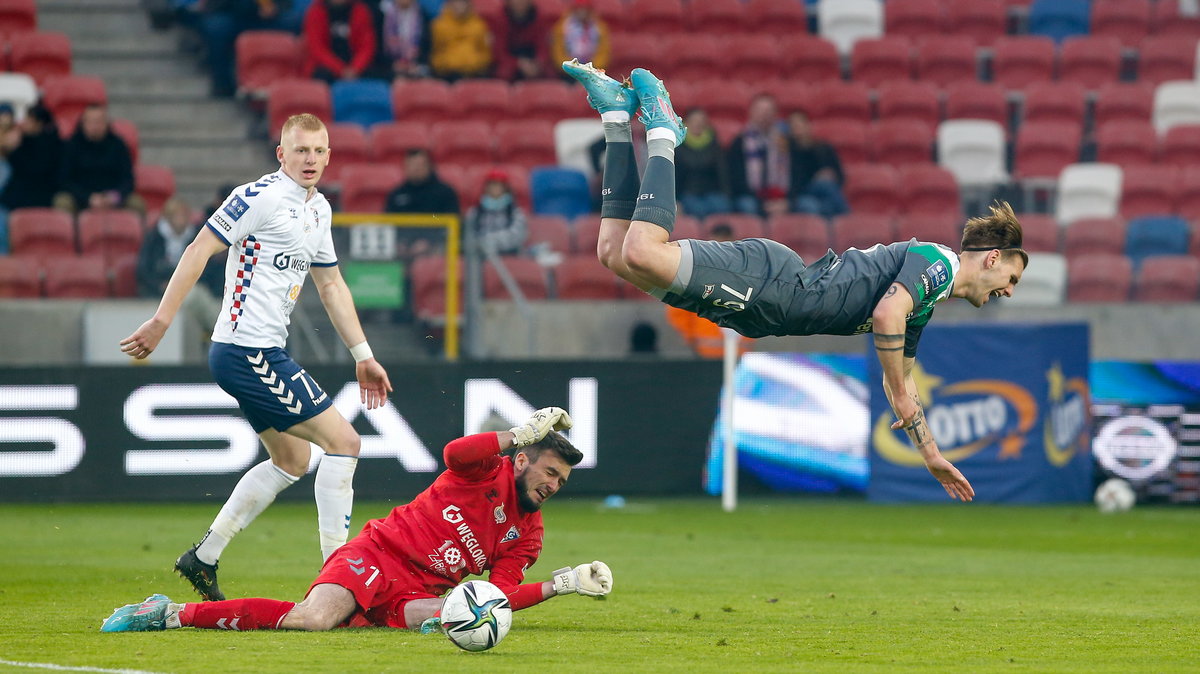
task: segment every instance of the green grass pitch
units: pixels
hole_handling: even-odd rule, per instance
[[[515,614],[513,630],[497,648],[481,654],[461,653],[443,637],[382,629],[337,630],[329,633],[178,631],[142,634],[100,634],[99,623],[116,607],[160,590],[177,600],[191,600],[191,591],[170,571],[173,560],[208,524],[218,505],[0,505],[0,661],[159,672],[451,672],[455,671],[720,672],[800,671],[813,672],[1200,672],[1200,508],[1145,508],[1107,517],[1089,507],[883,506],[838,500],[784,499],[746,501],[735,514],[722,513],[716,500],[633,500],[622,510],[604,510],[596,500],[562,497],[545,508],[547,534],[542,558],[528,577],[542,580],[558,567],[602,558],[614,569],[615,589],[605,602],[570,595]],[[221,560],[221,585],[229,595],[300,599],[317,570],[319,556],[312,504],[278,503],[236,539]],[[354,526],[388,511],[385,503],[358,503]],[[1,663],[0,671],[40,671]]]

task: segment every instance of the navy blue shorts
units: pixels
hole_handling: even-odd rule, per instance
[[[281,432],[322,412],[332,404],[332,400],[309,374],[281,348],[250,348],[213,341],[209,356],[210,369],[218,385],[237,400],[244,415],[258,434],[270,427]]]

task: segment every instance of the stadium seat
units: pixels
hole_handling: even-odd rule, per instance
[[[706,238],[700,221],[696,218],[686,214],[677,214],[675,226],[670,236],[670,240],[678,240],[686,238],[697,239]]]
[[[1160,145],[1161,159],[1164,163],[1177,166],[1200,165],[1200,125],[1195,124],[1191,125],[1181,125],[1171,127],[1162,138]]]
[[[1136,121],[1116,120],[1098,126],[1095,135],[1097,161],[1122,165],[1154,163],[1158,156],[1158,137],[1152,125],[1147,121]]]
[[[852,80],[874,87],[886,82],[900,82],[912,79],[913,74],[912,59],[912,45],[908,39],[903,37],[885,36],[877,38],[861,39],[854,43],[850,56],[850,72]]]
[[[1193,221],[1200,220],[1200,166],[1194,164],[1182,166],[1179,177],[1179,188],[1175,206],[1175,212],[1182,217]],[[1196,251],[1199,256],[1200,251]]]
[[[537,300],[546,299],[548,295],[545,272],[535,259],[516,256],[504,256],[500,259],[526,300]],[[508,300],[513,298],[503,281],[500,273],[493,264],[487,262],[484,266],[483,281],[484,297],[488,299]]]
[[[943,87],[958,81],[975,81],[978,75],[977,46],[973,38],[963,35],[947,35],[921,41],[916,48],[915,61],[916,78]]]
[[[1178,169],[1173,166],[1139,165],[1127,165],[1123,167],[1122,195],[1119,212],[1126,219],[1149,215],[1163,215],[1172,213],[1179,189],[1178,184]]]
[[[1007,11],[1003,0],[972,0],[968,2],[944,2],[946,12],[945,25],[948,34],[970,37],[980,46],[990,46],[1007,32]]]
[[[495,125],[496,155],[499,161],[523,165],[531,168],[540,165],[551,165],[556,163],[556,158],[553,134],[553,123],[546,121],[504,120]]]
[[[626,4],[626,11],[630,24],[637,26],[639,30],[661,34],[678,32],[685,26],[684,19],[684,6],[682,0],[628,0]]]
[[[789,79],[776,79],[759,83],[758,91],[773,96],[777,103],[779,110],[786,114],[796,110],[807,111],[813,107],[812,101],[815,97],[812,86],[804,81]]]
[[[488,164],[494,161],[493,147],[495,138],[491,126],[484,121],[463,121],[461,122],[449,122],[433,125],[431,132],[433,157],[437,163],[462,164]]]
[[[901,197],[898,172],[890,166],[879,164],[847,164],[844,169],[845,179],[843,191],[853,212],[893,215],[899,211]]]
[[[790,40],[803,36],[808,31],[807,18],[804,5],[794,0],[747,0],[745,7],[745,30],[760,34],[771,34],[785,36]]]
[[[236,68],[238,89],[243,94],[261,98],[274,82],[300,78],[301,44],[299,38],[291,33],[279,30],[247,30],[239,34],[235,42]]]
[[[959,214],[947,212],[943,213],[931,213],[925,213],[902,215],[896,220],[896,239],[902,241],[914,238],[920,241],[938,243],[957,250],[961,241],[962,235],[963,218]]]
[[[0,255],[0,298],[37,298],[42,296],[41,263],[41,256],[30,256]]]
[[[691,87],[684,86],[678,100],[683,101],[691,101],[689,105],[704,108],[711,118],[724,118],[744,120],[750,104],[756,92],[745,83],[720,79],[710,79],[693,81]],[[676,88],[672,85],[672,95]]]
[[[500,80],[484,79],[462,79],[451,86],[450,93],[453,104],[450,109],[453,118],[464,120],[490,122],[508,117],[510,113],[511,90],[508,83]]]
[[[1090,0],[1034,0],[1029,9],[1027,25],[1029,34],[1046,36],[1059,43],[1070,37],[1089,33],[1090,22]]]
[[[135,211],[123,209],[93,209],[89,208],[78,212],[78,226],[79,248],[82,255],[98,255],[109,264],[124,255],[137,254],[141,248],[143,229],[140,214]]]
[[[42,101],[53,113],[60,130],[74,131],[78,119],[84,109],[91,104],[107,104],[106,86],[101,78],[89,76],[67,76],[54,78],[41,83]]]
[[[1033,213],[1019,214],[1018,219],[1022,223],[1023,239],[1023,248],[1030,253],[1057,253],[1060,249],[1061,228],[1052,215]]]
[[[1141,302],[1195,302],[1200,288],[1200,260],[1190,255],[1158,255],[1144,258],[1136,273],[1133,286],[1133,300]]]
[[[900,169],[900,182],[901,194],[904,202],[903,211],[908,214],[939,214],[952,213],[959,216],[962,210],[958,186],[953,174],[940,166],[930,164],[905,166]]]
[[[1004,88],[995,84],[970,81],[959,81],[947,85],[945,92],[945,116],[946,120],[967,119],[994,121],[1004,129],[1009,129],[1009,106]]]
[[[768,228],[772,239],[792,249],[805,260],[810,263],[820,258],[830,247],[830,234],[828,222],[822,217],[811,214],[789,213],[776,215],[770,219]]]
[[[618,32],[611,35],[611,59],[607,71],[618,79],[627,75],[636,67],[644,67],[656,73],[661,72],[666,73],[669,65],[674,63],[673,55],[666,53],[666,43],[656,35],[638,32]],[[576,90],[576,98],[582,98],[581,90]]]
[[[841,78],[840,58],[835,43],[822,37],[800,34],[782,41],[780,70],[789,74],[788,79],[796,82],[813,83]]]
[[[131,121],[126,119],[116,118],[110,120],[110,128],[126,145],[129,151],[131,160],[135,166],[138,163],[140,154],[140,135],[137,126]]]
[[[1053,79],[1055,58],[1055,46],[1053,41],[1047,37],[1023,35],[1025,36],[1007,36],[996,39],[993,48],[994,52],[992,60],[992,80],[1010,90],[1022,89],[1034,82],[1048,81]]]
[[[956,119],[943,122],[938,126],[937,137],[938,164],[950,171],[961,188],[989,188],[1008,181],[1009,176],[1006,167],[1006,145],[1004,128],[998,122],[981,119]]]
[[[572,251],[571,231],[567,220],[560,215],[540,215],[534,214],[527,217],[529,235],[526,241],[526,248],[531,250],[543,247],[555,252],[566,254]],[[595,258],[595,250],[590,254]]]
[[[70,39],[65,33],[55,32],[31,32],[12,35],[9,42],[10,67],[14,71],[30,75],[37,83],[41,84],[54,77],[70,76],[72,69],[72,44]]]
[[[1144,82],[1121,82],[1102,86],[1097,92],[1093,110],[1093,119],[1095,127],[1101,127],[1110,122],[1121,120],[1150,122],[1152,117],[1152,105],[1154,93],[1154,86]]]
[[[12,255],[73,255],[76,250],[76,241],[74,224],[70,215],[62,211],[49,208],[21,208],[11,211],[9,218],[9,250]]]
[[[35,0],[3,0],[0,4],[0,38],[7,38],[20,33],[36,31],[37,25],[37,10]]]
[[[164,203],[175,194],[176,188],[174,173],[169,167],[158,165],[140,163],[134,166],[134,191],[144,200],[148,214],[161,211]]]
[[[574,218],[571,222],[572,240],[572,251],[577,254],[587,254],[596,255],[601,224],[601,218],[599,213],[583,213]]]
[[[1083,84],[1064,81],[1044,81],[1031,83],[1023,89],[1022,122],[1026,124],[1048,122],[1079,124],[1083,120],[1086,107],[1086,93]]]
[[[586,97],[581,89],[563,82],[548,80],[519,81],[511,86],[510,109],[512,118],[533,122],[543,121],[554,122],[571,117],[588,116],[595,114],[586,101]]]
[[[1060,47],[1058,77],[1060,81],[1078,83],[1090,90],[1096,90],[1101,86],[1119,79],[1122,63],[1122,44],[1116,37],[1085,37],[1068,38]]]
[[[138,296],[136,273],[138,255],[125,255],[117,258],[110,263],[111,288],[113,297],[122,298],[132,298]]]
[[[812,96],[810,100],[809,116],[814,121],[836,118],[854,120],[864,123],[870,122],[872,118],[870,92],[866,86],[860,83],[831,80],[815,84],[811,89]]]
[[[702,33],[738,33],[744,30],[746,11],[742,0],[706,0],[702,2],[689,2],[684,17],[684,24],[692,31]],[[676,29],[680,24],[675,24]]]
[[[340,183],[342,168],[347,165],[364,163],[370,161],[371,156],[366,132],[363,126],[355,123],[334,123],[326,125],[329,137],[330,161],[322,177],[323,183]]]
[[[1139,267],[1144,259],[1158,255],[1187,255],[1191,236],[1190,226],[1187,221],[1181,218],[1167,215],[1137,217],[1129,220],[1127,225],[1124,252],[1131,260],[1135,268]]]
[[[1063,252],[1069,258],[1081,255],[1100,254],[1123,255],[1126,236],[1126,225],[1124,220],[1118,217],[1089,217],[1076,220],[1068,224],[1063,232]]]
[[[391,91],[393,111],[397,120],[403,122],[420,122],[427,123],[440,122],[458,114],[455,108],[457,102],[452,94],[450,85],[443,81],[430,78],[422,79],[409,79],[397,78],[392,85]]]
[[[723,35],[719,34],[698,35],[686,33],[677,33],[664,37],[657,38],[666,42],[666,52],[672,55],[672,63],[668,67],[669,77],[674,81],[692,81],[713,78],[715,74],[721,74],[730,67],[733,59],[727,55],[734,51]]]
[[[411,303],[415,317],[424,322],[439,324],[445,320],[446,312],[446,287],[447,273],[445,255],[435,254],[416,257],[409,267],[409,273],[411,293]],[[458,282],[457,304],[460,313],[463,306],[462,297],[462,282],[463,264],[461,258],[457,265],[459,284]]]
[[[311,113],[322,119],[332,119],[332,109],[330,87],[324,81],[305,79],[279,80],[267,88],[267,112],[268,126],[272,140],[276,138],[287,118],[293,115],[303,113]]]
[[[369,135],[369,144],[370,156],[373,161],[392,165],[398,167],[402,166],[406,155],[410,149],[431,149],[433,144],[429,125],[423,122],[396,122],[388,124],[381,124],[371,127]]]
[[[1142,41],[1138,56],[1138,68],[1137,77],[1138,81],[1156,85],[1168,81],[1193,79],[1195,72],[1197,38],[1179,35],[1151,35]]]
[[[594,254],[579,254],[565,257],[562,263],[554,268],[555,290],[556,298],[562,300],[616,300],[621,298],[621,292],[618,283],[619,279],[613,272],[602,265]]]
[[[340,211],[354,213],[384,213],[386,199],[389,193],[403,181],[403,174],[401,166],[375,162],[364,164],[349,164],[343,167],[341,175],[342,185],[340,196]]]
[[[632,30],[637,27],[629,20],[629,15],[624,0],[593,0],[592,4],[595,11],[609,26],[614,33],[619,33],[626,30]],[[553,3],[561,7],[563,3]]]
[[[843,165],[863,163],[873,159],[874,155],[870,154],[871,148],[868,142],[868,132],[869,126],[858,121],[837,118],[825,120],[812,125],[814,135],[833,146],[837,153],[840,161]]]
[[[367,128],[376,124],[390,122],[394,118],[390,95],[390,84],[382,80],[366,79],[336,81],[332,86],[330,91],[334,122],[358,124]]]
[[[756,215],[737,213],[719,213],[710,215],[704,219],[701,238],[708,239],[708,234],[716,224],[723,224],[729,226],[732,230],[732,240],[738,240],[752,238],[762,238],[768,235],[765,221]]]
[[[862,39],[877,38],[883,35],[883,2],[879,0],[818,0],[817,11],[819,34],[836,45],[840,54],[849,55],[855,42]]]
[[[882,119],[872,126],[872,141],[878,161],[895,166],[933,163],[934,136],[933,127],[920,120],[907,118]]]
[[[1121,167],[1114,164],[1098,163],[1082,163],[1069,165],[1060,173],[1057,188],[1055,216],[1060,225],[1066,226],[1078,219],[1093,217],[1115,217],[1118,211],[1123,173]]]
[[[111,295],[105,261],[101,255],[78,257],[48,257],[43,259],[44,285],[46,298],[105,298]]]
[[[1063,256],[1054,252],[1037,252],[1029,251],[1029,264],[1023,273],[1018,288],[1011,297],[1001,299],[1004,306],[1028,307],[1043,306],[1060,306],[1065,300],[1067,280],[1067,262]]]
[[[1068,282],[1067,297],[1069,302],[1123,302],[1128,300],[1132,283],[1132,267],[1129,259],[1123,255],[1101,254],[1068,256]]]
[[[1081,120],[1075,122],[1032,122],[1024,124],[1018,133],[1014,156],[1014,177],[1021,181],[1055,179],[1065,167],[1079,161],[1082,132]]]
[[[1159,84],[1155,92],[1153,106],[1153,124],[1160,135],[1164,134],[1171,128],[1178,125],[1189,125],[1200,124],[1200,83],[1190,79],[1185,81],[1172,81]]]
[[[852,248],[864,250],[876,244],[887,244],[896,241],[894,223],[892,217],[886,214],[858,213],[853,212],[836,218],[831,222],[832,234],[832,249],[840,253]]]
[[[945,13],[942,4],[939,0],[889,0],[884,4],[885,23],[884,35],[906,37],[915,42],[919,38],[934,36],[941,40]]]
[[[877,107],[880,121],[897,120],[918,121],[930,129],[935,128],[941,119],[940,92],[934,84],[929,82],[896,82],[883,84],[877,88]]]
[[[759,82],[773,78],[779,73],[784,51],[777,41],[760,39],[756,40],[740,41],[736,50],[733,50],[733,71],[727,75],[745,82]],[[727,84],[731,80],[726,78]]]
[[[568,168],[540,167],[532,170],[530,174],[530,182],[533,211],[538,214],[557,214],[569,219],[591,211],[591,194],[587,179],[582,172]]]
[[[1092,0],[1091,20],[1090,31],[1092,35],[1102,37],[1112,37],[1118,39],[1125,47],[1136,48],[1149,32],[1151,16],[1151,0]]]
[[[39,100],[40,96],[37,85],[31,76],[23,73],[8,73],[0,72],[0,99],[12,105],[16,116],[23,118],[26,110]]]
[[[1155,36],[1165,37],[1176,36],[1195,38],[1200,37],[1200,16],[1189,15],[1180,11],[1180,0],[1154,0],[1151,19],[1151,33]]]

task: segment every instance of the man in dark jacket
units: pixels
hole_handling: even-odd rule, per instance
[[[675,152],[676,176],[676,188],[678,200],[687,214],[700,219],[716,213],[726,213],[732,211],[729,174],[726,156],[704,109],[694,108],[688,114],[686,120],[688,134]]]
[[[494,76],[511,81],[544,78],[549,49],[549,26],[532,0],[506,0],[503,11],[493,26],[493,61],[495,65]]]
[[[60,168],[63,144],[53,117],[49,109],[39,104],[30,108],[22,122],[0,141],[12,171],[10,179],[0,194],[0,205],[8,209],[31,207],[51,207],[55,193],[59,190]]]
[[[385,203],[385,210],[389,213],[428,213],[461,215],[458,195],[453,188],[438,178],[427,150],[415,148],[407,152],[404,165],[405,171],[405,181],[395,188],[388,196]],[[403,229],[397,233],[399,255],[403,257],[415,257],[434,250],[434,245],[426,231]]]
[[[145,207],[140,199],[132,195],[134,184],[131,154],[125,142],[111,130],[107,109],[102,104],[91,104],[83,111],[74,134],[65,145],[60,176],[59,193],[54,196],[54,207],[72,213],[84,208]]]

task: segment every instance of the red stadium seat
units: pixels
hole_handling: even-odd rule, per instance
[[[22,208],[11,211],[9,218],[9,249],[12,255],[72,255],[76,252],[75,231],[71,216],[62,211],[48,208]]]
[[[355,123],[333,123],[326,125],[329,137],[330,160],[322,179],[324,183],[340,183],[342,168],[347,165],[364,163],[370,160],[370,148],[367,140],[367,136],[363,126]]]
[[[267,109],[268,127],[272,139],[276,139],[286,119],[294,114],[311,113],[322,119],[332,119],[332,105],[329,85],[319,80],[294,79],[277,81],[267,89]]]
[[[503,263],[518,287],[528,300],[546,299],[548,295],[544,269],[536,261],[530,258],[511,256],[502,256]],[[484,265],[483,282],[484,298],[507,300],[513,298],[501,280],[500,274],[492,264]]]
[[[1200,166],[1194,165],[1182,166],[1179,176],[1179,188],[1175,206],[1175,210],[1177,214],[1192,221],[1200,220]],[[1200,232],[1200,227],[1193,227],[1193,233]],[[1193,249],[1194,254],[1200,255],[1200,249]]]
[[[176,188],[174,173],[169,167],[158,165],[143,164],[139,163],[134,168],[135,192],[145,201],[147,211],[152,213],[161,211],[164,203],[175,194]]]
[[[1136,48],[1149,32],[1151,17],[1151,0],[1092,0],[1091,35],[1117,38],[1125,47]]]
[[[1055,47],[1053,40],[1047,37],[1026,35],[1024,36],[1009,36],[998,38],[993,46],[993,54],[992,65],[993,81],[1009,89],[1021,89],[1034,82],[1053,80],[1054,75]]]
[[[787,73],[792,80],[809,83],[813,83],[841,78],[840,56],[834,43],[821,37],[800,34],[782,41],[780,70]]]
[[[736,119],[745,119],[751,101],[756,92],[743,82],[708,79],[693,82],[690,86],[685,82],[680,85],[680,95],[675,100],[680,101],[683,111],[693,107],[700,107],[707,111],[711,118]],[[672,86],[672,94],[674,97],[674,86]]]
[[[936,86],[929,82],[896,82],[882,84],[877,91],[877,104],[880,120],[894,120],[917,121],[931,128],[936,126],[941,120],[940,92]]]
[[[520,81],[511,86],[510,109],[512,118],[533,122],[539,121],[556,122],[565,119],[590,116],[595,114],[586,101],[586,97],[581,89],[563,82],[548,80]]]
[[[804,5],[794,0],[747,0],[745,7],[745,19],[746,29],[753,32],[785,36],[790,40],[802,35],[808,31],[806,15]]]
[[[1059,80],[1079,83],[1089,90],[1094,90],[1107,83],[1115,82],[1119,79],[1122,60],[1122,44],[1116,37],[1090,37],[1082,36],[1069,38],[1062,43],[1059,55]]]
[[[945,2],[944,6],[946,11],[945,22],[946,32],[950,34],[970,36],[979,46],[989,46],[1007,33],[1007,11],[1003,0],[972,0],[968,2]]]
[[[36,31],[37,26],[37,10],[35,0],[0,0],[0,37],[9,37],[21,33]]]
[[[736,33],[744,30],[746,11],[743,0],[704,0],[704,2],[689,2],[685,16],[685,24],[689,30],[696,32],[723,33]]]
[[[1164,135],[1160,144],[1161,152],[1161,159],[1164,163],[1181,167],[1185,166],[1200,165],[1200,125],[1180,125],[1169,128]]]
[[[490,122],[510,116],[511,91],[508,83],[502,80],[486,79],[461,79],[453,85],[450,92],[453,103],[451,110],[454,118],[471,121],[477,120]]]
[[[573,245],[573,252],[580,254],[596,254],[601,224],[601,216],[597,213],[589,213],[578,216],[573,220],[571,225]]]
[[[878,121],[873,127],[872,144],[875,148],[877,160],[883,163],[898,166],[916,164],[933,164],[934,132],[932,127],[919,120],[902,118]]]
[[[1134,284],[1133,300],[1144,302],[1192,302],[1197,300],[1197,295],[1200,290],[1200,260],[1190,255],[1164,255],[1144,258],[1136,274]]]
[[[886,36],[873,39],[860,39],[854,43],[851,53],[851,79],[872,87],[888,82],[902,82],[913,78],[912,45],[907,38],[901,37]]]
[[[562,253],[569,253],[572,249],[570,228],[564,217],[557,215],[546,215],[530,214],[527,218],[529,233],[526,243],[527,248],[533,249],[544,245],[552,251]],[[592,258],[596,257],[593,251]]]
[[[495,138],[490,125],[481,121],[466,121],[455,123],[448,122],[434,125],[432,129],[432,153],[435,160],[440,163],[461,164],[488,164],[494,161],[493,145]]]
[[[384,213],[387,195],[404,180],[402,170],[399,166],[375,162],[364,164],[350,164],[343,167],[341,176],[342,186],[340,197],[340,211],[354,213]]]
[[[130,153],[131,161],[136,165],[139,159],[140,151],[140,135],[137,126],[130,120],[117,118],[110,121],[110,128],[126,145]]]
[[[645,33],[623,32],[615,32],[611,37],[611,61],[606,71],[618,80],[627,75],[636,67],[643,67],[655,72],[667,73],[667,66],[675,62],[674,56],[666,52],[666,44],[659,35]],[[576,98],[582,98],[581,94],[577,91]]]
[[[773,78],[779,73],[783,50],[780,44],[773,40],[757,39],[758,40],[739,41],[738,46],[732,55],[734,60],[732,76],[740,79],[744,82],[759,82]]]
[[[433,79],[409,79],[397,78],[393,83],[391,91],[393,110],[397,120],[403,122],[419,122],[430,123],[442,121],[455,114],[456,102],[451,93],[451,86],[444,81]]]
[[[42,296],[42,285],[41,256],[28,256],[4,255],[0,257],[0,298],[37,298]]]
[[[287,31],[250,30],[242,32],[235,41],[236,66],[238,87],[241,92],[255,96],[263,96],[274,82],[301,78],[301,40]]]
[[[104,257],[97,255],[79,257],[48,257],[43,260],[44,282],[46,298],[105,298],[111,295]]]
[[[808,214],[784,214],[773,216],[769,224],[771,238],[792,249],[806,261],[810,263],[820,258],[830,247],[831,242],[828,222],[820,216]]]
[[[814,121],[836,118],[854,120],[864,123],[870,122],[872,118],[870,92],[865,85],[853,82],[827,81],[813,85],[809,114]]]
[[[84,76],[53,77],[42,84],[42,102],[51,110],[61,131],[66,130],[73,134],[78,118],[89,104],[107,104],[107,93],[103,80],[97,77]]]
[[[925,37],[936,36],[941,39],[945,15],[942,4],[939,0],[889,0],[885,7],[885,36],[902,36],[914,40]]]
[[[761,238],[767,236],[766,224],[763,219],[755,215],[739,213],[721,213],[710,215],[704,219],[701,238],[708,239],[710,233],[715,225],[720,224],[728,225],[732,230],[731,239],[736,240],[751,238]]]
[[[389,124],[378,124],[370,127],[369,142],[371,157],[374,161],[398,167],[402,166],[406,155],[410,149],[430,149],[433,143],[429,126],[422,122],[398,122]]]
[[[477,165],[462,165],[450,163],[452,164],[440,164],[435,167],[435,171],[440,180],[449,185],[460,198],[460,203],[464,202],[468,195],[478,196],[478,188],[481,184],[477,171],[481,167]]]
[[[678,240],[687,238],[694,239],[700,239],[705,238],[702,225],[698,219],[686,214],[677,214],[675,225],[669,240]]]
[[[915,67],[917,79],[931,82],[942,87],[958,81],[974,81],[978,78],[977,47],[975,40],[967,36],[955,35],[948,35],[922,41],[917,47],[915,58]]]
[[[638,27],[630,22],[629,17],[624,0],[593,0],[592,5],[594,10],[608,25],[612,32],[617,33],[627,30],[633,30]],[[559,1],[558,5],[564,5]]]
[[[1120,205],[1120,215],[1128,220],[1146,215],[1164,215],[1173,213],[1175,204],[1179,191],[1179,181],[1178,170],[1175,166],[1134,165],[1123,167],[1122,194]]]
[[[832,223],[832,249],[838,252],[842,252],[852,247],[863,250],[880,243],[887,245],[895,241],[894,224],[891,215],[853,212],[834,219]]]
[[[409,268],[411,292],[411,305],[417,318],[425,322],[439,323],[445,320],[446,312],[446,288],[447,272],[445,255],[427,255],[415,258]],[[463,306],[462,297],[462,280],[463,266],[461,258],[457,266],[458,282],[457,305],[460,313]]]
[[[522,119],[500,121],[495,125],[496,155],[500,161],[532,167],[542,165],[552,165],[557,163],[553,132],[553,123],[546,121],[532,121]]]
[[[1069,258],[1085,255],[1099,254],[1114,255],[1123,255],[1126,238],[1126,222],[1120,218],[1082,218],[1069,223],[1063,232],[1063,253]]]
[[[669,33],[681,31],[684,26],[684,7],[681,0],[628,0],[626,7],[629,24],[637,26],[639,30],[658,33]]]
[[[556,298],[562,300],[616,300],[621,298],[621,291],[618,285],[618,278],[613,272],[602,265],[594,254],[580,254],[565,257],[562,263],[554,268]]]
[[[1096,133],[1097,161],[1121,165],[1154,163],[1158,155],[1158,138],[1155,129],[1149,122],[1137,121],[1115,120],[1098,127]]]
[[[858,212],[891,215],[900,210],[900,196],[899,177],[895,169],[887,165],[875,164],[854,164],[845,166],[845,182],[843,189],[852,211]]]
[[[1094,123],[1098,128],[1110,122],[1121,120],[1130,121],[1150,122],[1152,113],[1154,90],[1154,86],[1145,82],[1133,82],[1129,83],[1115,83],[1102,86],[1097,92],[1093,111]]]
[[[1052,82],[1032,82],[1023,89],[1024,102],[1022,106],[1022,115],[1023,123],[1057,122],[1068,123],[1082,123],[1086,106],[1086,93],[1083,85],[1073,82],[1058,81]]]
[[[1155,85],[1166,81],[1179,80],[1189,80],[1194,78],[1195,70],[1197,38],[1193,36],[1170,34],[1172,35],[1152,35],[1142,41],[1138,61],[1138,81]],[[1161,0],[1157,4],[1163,4]]]
[[[1088,255],[1068,256],[1068,270],[1067,299],[1071,302],[1123,302],[1128,300],[1132,283],[1132,265],[1130,259],[1123,255],[1115,255],[1096,254]]]
[[[756,93],[764,93],[770,95],[776,100],[779,110],[785,114],[798,110],[807,112],[812,108],[813,88],[805,82],[792,80],[775,80],[762,82]]]
[[[1179,6],[1179,0],[1156,0],[1153,4],[1150,32],[1157,36],[1169,37],[1180,36],[1195,38],[1200,37],[1200,16],[1191,16],[1181,13]]]
[[[500,164],[495,167],[506,173],[509,178],[510,188],[518,205],[525,209],[528,214],[532,211],[531,186],[530,173],[533,168],[515,164]],[[477,167],[480,177],[480,194],[482,192],[483,179],[491,168],[484,166]]]
[[[1079,160],[1082,130],[1081,121],[1076,123],[1062,122],[1033,122],[1022,125],[1017,138],[1014,162],[1014,175],[1018,180],[1037,179],[1049,179],[1056,180],[1064,167]]]
[[[913,165],[905,167],[900,171],[900,183],[904,204],[904,212],[910,215],[917,214],[953,214],[960,217],[962,210],[957,182],[950,171],[940,166],[930,165]]]
[[[723,35],[717,34],[698,35],[683,33],[678,33],[661,38],[666,44],[666,51],[672,55],[672,61],[668,68],[669,76],[676,81],[693,81],[713,78],[715,74],[723,73],[730,65],[733,59],[726,55],[732,51]]]
[[[869,126],[857,121],[838,118],[826,120],[813,124],[813,133],[816,137],[829,143],[837,152],[842,165],[864,163],[874,159],[868,140],[868,134]]]
[[[121,256],[111,262],[111,280],[112,296],[120,298],[132,298],[138,295],[136,272],[138,258],[136,254]]]
[[[1009,107],[1004,88],[998,85],[971,81],[961,81],[948,84],[945,91],[945,119],[982,119],[996,122],[1006,130],[1010,127],[1009,120]]]
[[[122,209],[113,210],[107,209],[100,210],[88,208],[81,211],[78,216],[78,225],[79,247],[82,255],[97,255],[110,264],[121,256],[138,253],[142,242],[143,228],[140,214],[135,211]]]
[[[1022,225],[1023,239],[1023,248],[1028,252],[1058,253],[1060,249],[1060,242],[1061,228],[1053,216],[1048,214],[1027,213],[1019,215],[1018,219]]]
[[[963,219],[958,213],[948,212],[944,213],[929,213],[911,214],[900,216],[896,223],[896,239],[903,241],[914,237],[919,241],[938,243],[957,250],[962,238]]]
[[[55,77],[70,76],[72,69],[72,42],[66,34],[57,32],[29,32],[12,35],[10,39],[10,62],[12,71],[29,74],[39,85]]]

